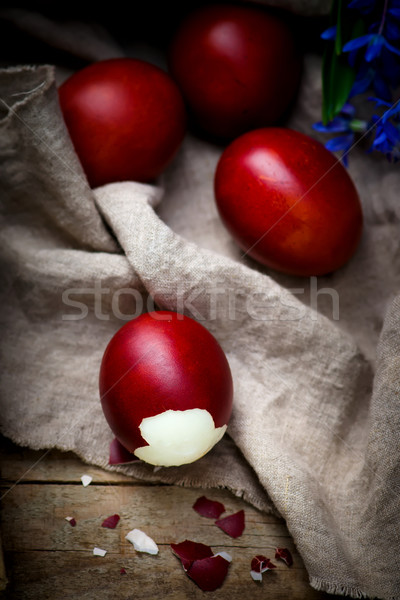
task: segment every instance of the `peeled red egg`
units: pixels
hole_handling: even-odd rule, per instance
[[[230,367],[221,346],[208,330],[198,322],[186,316],[168,311],[157,311],[144,314],[124,325],[113,337],[105,350],[100,369],[100,396],[104,414],[111,429],[121,444],[138,458],[153,465],[174,466],[193,462],[207,453],[224,436],[232,409],[233,385]]]

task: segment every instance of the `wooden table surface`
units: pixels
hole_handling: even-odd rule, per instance
[[[267,598],[271,600],[326,600],[337,597],[313,590],[309,585],[306,571],[283,520],[260,512],[225,490],[208,490],[206,496],[224,503],[227,514],[244,508],[246,525],[243,535],[234,540],[214,525],[213,520],[199,516],[192,508],[193,503],[205,491],[173,486],[148,484],[86,465],[71,453],[34,451],[17,447],[4,438],[0,438],[2,452],[1,479],[2,508],[1,525],[4,560],[8,583],[0,598],[14,600],[109,600],[154,600],[158,598],[175,600],[205,598],[237,600]],[[214,592],[202,592],[183,572],[180,562],[171,552],[169,545],[187,539],[211,545],[213,551],[228,551],[233,559],[223,586]],[[265,573],[262,583],[255,583],[250,576],[250,562],[254,555],[263,554],[274,560],[274,546],[287,547],[293,552],[294,564],[290,569],[283,562],[272,560],[278,567]],[[124,537],[133,528],[142,529],[155,540],[159,547],[158,556],[138,553]],[[114,531],[100,527],[104,518],[116,513],[122,517]],[[83,487],[80,479],[83,474],[90,474],[94,479],[88,487]],[[108,551],[104,558],[91,554],[95,545]],[[72,515],[78,523],[73,527],[64,519]],[[123,567],[127,574],[119,573]]]

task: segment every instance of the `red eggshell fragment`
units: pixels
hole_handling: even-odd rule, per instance
[[[204,544],[195,542],[188,540],[182,542],[177,544],[169,544],[174,554],[181,560],[184,570],[187,571],[195,560],[197,560],[212,557],[213,555],[212,549],[208,546]]]
[[[110,444],[110,450],[109,463],[107,464],[113,465],[124,464],[126,463],[135,462],[139,460],[136,456],[131,453],[119,442],[117,438],[114,438]]]
[[[210,500],[204,496],[198,498],[192,508],[202,516],[209,518],[218,519],[221,514],[225,512],[225,508],[223,504],[216,501]]]
[[[275,558],[278,559],[283,560],[287,565],[289,567],[293,564],[293,560],[292,556],[290,552],[287,548],[276,548]]]
[[[232,537],[236,538],[242,535],[245,525],[245,521],[244,510],[241,510],[236,513],[228,516],[222,519],[216,521],[215,524],[226,533]]]
[[[220,587],[224,581],[228,572],[230,563],[219,555],[206,558],[195,560],[187,572],[187,575],[204,591],[213,591]]]
[[[262,571],[263,566],[265,566],[267,560],[268,560],[265,556],[259,555],[257,555],[252,559],[251,564],[251,570],[255,571],[256,572],[261,573]]]
[[[270,569],[276,568],[276,565],[273,564],[270,560],[270,559],[262,555],[257,555],[252,559],[251,564],[251,570],[260,573],[262,573]]]
[[[102,527],[113,529],[115,528],[118,523],[120,519],[120,516],[117,514],[115,514],[105,519],[102,524]]]

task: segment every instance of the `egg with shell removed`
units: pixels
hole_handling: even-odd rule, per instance
[[[157,311],[144,314],[124,325],[111,339],[104,353],[100,369],[100,398],[105,417],[112,431],[121,444],[139,459],[156,466],[177,466],[193,462],[205,455],[224,436],[232,410],[233,384],[229,363],[219,343],[205,327],[190,317],[168,311]]]

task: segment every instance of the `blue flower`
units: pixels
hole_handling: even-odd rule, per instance
[[[355,132],[365,132],[368,124],[355,118],[355,108],[347,102],[343,107],[339,115],[325,125],[321,122],[314,123],[313,127],[316,131],[330,133],[340,133],[344,134],[332,138],[326,142],[325,147],[332,152],[342,151],[341,159],[344,165],[348,166],[348,154],[355,141]]]
[[[349,41],[343,47],[343,52],[346,52],[360,48],[368,44],[373,40],[375,34],[369,33]]]
[[[389,120],[384,123],[382,119],[375,124],[375,136],[370,149],[378,151],[386,155],[386,157],[390,160],[396,161],[400,159],[400,129],[392,124]]]
[[[349,133],[349,134],[337,137],[330,140],[326,142],[325,147],[332,152],[343,151],[341,156],[341,160],[344,166],[348,167],[348,155],[354,143],[355,138],[354,133]]]
[[[354,83],[350,93],[350,98],[357,95],[361,94],[367,91],[370,87],[376,75],[376,71],[370,64],[366,64],[361,66]]]
[[[313,128],[318,131],[323,132],[345,132],[350,131],[350,123],[351,119],[355,116],[355,108],[351,104],[347,103],[342,107],[339,115],[325,125],[321,122],[313,123]]]
[[[381,52],[382,48],[386,48],[393,53],[400,56],[400,51],[387,41],[383,35],[378,33],[369,33],[349,41],[343,46],[342,51],[345,52],[349,52],[360,48],[367,45],[365,56],[365,61],[370,62],[378,56]]]
[[[389,119],[395,117],[397,121],[398,120],[400,116],[400,99],[394,104],[393,104],[389,110],[387,110],[383,116],[383,121],[385,122]]]
[[[400,117],[400,98],[394,103],[392,103],[385,101],[380,98],[371,97],[367,100],[375,102],[377,107],[387,107],[387,109],[382,116],[382,121],[385,122],[394,117],[397,121]]]
[[[337,30],[337,25],[330,27],[323,32],[320,37],[325,40],[331,40],[336,38]]]
[[[348,63],[355,73],[354,83],[347,99],[358,96],[372,90],[376,97],[369,99],[375,102],[377,111],[381,115],[375,114],[367,121],[356,118],[354,106],[346,103],[338,114],[327,124],[315,123],[313,127],[317,131],[334,134],[332,138],[326,143],[326,147],[333,152],[343,152],[342,161],[346,163],[348,154],[355,140],[355,134],[362,133],[370,137],[370,151],[378,151],[386,155],[389,160],[400,161],[400,99],[393,104],[393,92],[399,89],[400,83],[400,0],[341,0],[337,0],[341,9],[341,18],[345,21],[348,17],[354,24],[360,14],[363,21],[364,34],[348,41],[343,45],[342,52],[347,55]],[[337,38],[337,27],[333,26],[322,33],[321,37],[326,40],[333,40]],[[349,9],[354,12],[345,14]]]
[[[394,105],[379,98],[369,98],[369,100],[374,101],[378,108],[386,108],[382,116],[373,115],[370,122],[370,127],[374,129],[374,138],[372,142],[370,150],[376,150],[384,154],[390,160],[396,161],[400,159],[400,98]]]
[[[366,62],[370,62],[372,61],[381,54],[382,48],[386,45],[386,41],[383,35],[376,34],[371,40],[368,45],[366,50],[365,57]]]
[[[347,120],[341,117],[336,117],[326,125],[321,122],[314,123],[312,128],[317,131],[327,133],[340,133],[349,131],[349,125]]]

